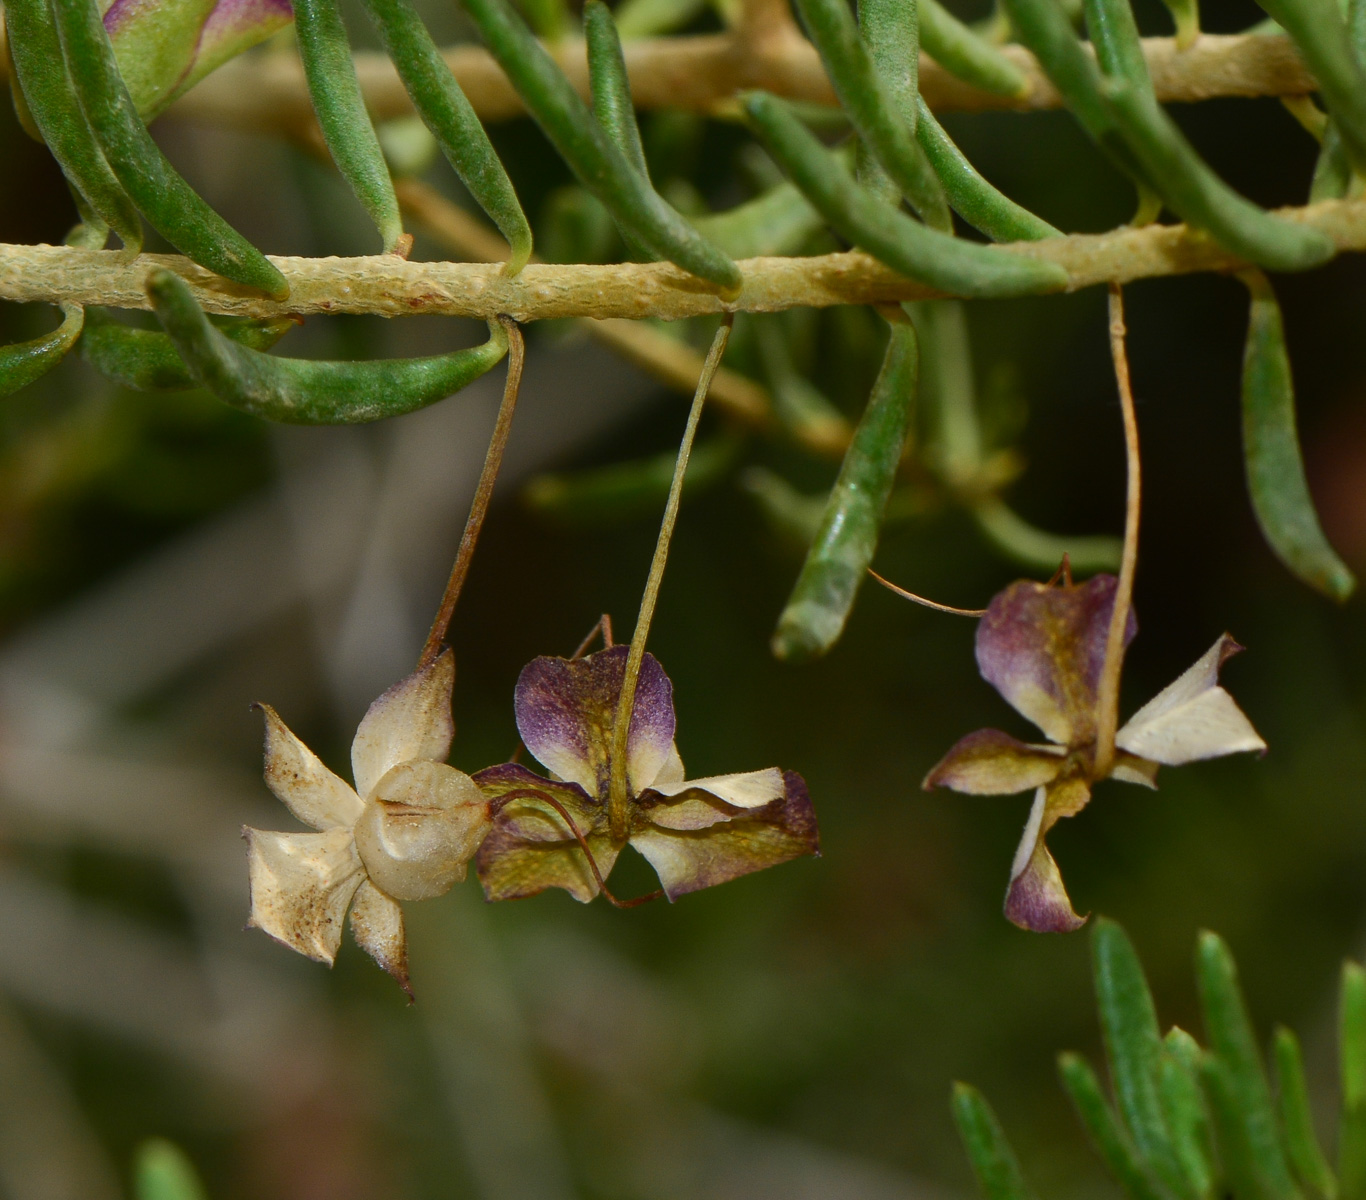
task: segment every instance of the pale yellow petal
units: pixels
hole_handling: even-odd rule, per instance
[[[691,792],[705,792],[736,808],[747,809],[757,808],[782,798],[785,793],[783,774],[779,768],[774,767],[757,771],[714,776],[672,783],[656,781],[648,790],[666,798],[679,797]]]
[[[349,828],[361,813],[361,802],[353,789],[326,767],[308,747],[291,732],[271,706],[258,704],[265,718],[265,780],[272,791],[300,821],[316,830]]]
[[[357,945],[374,959],[376,963],[393,977],[411,998],[413,993],[409,981],[405,930],[402,911],[399,903],[367,880],[358,889],[350,914],[351,929]]]
[[[352,762],[357,794],[363,799],[367,799],[377,782],[395,765],[414,760],[445,761],[455,732],[450,706],[455,670],[452,651],[446,650],[432,663],[397,683],[373,702],[361,722],[352,745]]]
[[[248,922],[303,955],[331,965],[339,947],[345,915],[364,873],[350,830],[339,829],[318,833],[279,833],[248,828],[243,831],[248,844],[251,909]]]

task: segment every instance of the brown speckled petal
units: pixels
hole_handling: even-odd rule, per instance
[[[258,704],[265,718],[265,780],[272,791],[300,821],[316,830],[351,827],[360,814],[362,805],[354,790],[325,766],[310,749],[297,738],[270,706]]]
[[[245,828],[243,832],[248,844],[251,911],[248,922],[301,954],[331,966],[339,948],[345,915],[364,874],[350,830],[340,829],[317,833],[282,833]]]
[[[350,914],[351,929],[357,945],[374,959],[376,963],[393,977],[412,999],[413,994],[409,979],[406,940],[402,910],[399,903],[367,880],[358,889]]]

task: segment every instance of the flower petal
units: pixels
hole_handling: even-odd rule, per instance
[[[351,827],[362,812],[361,801],[352,788],[332,772],[288,728],[271,706],[257,704],[265,719],[265,780],[272,791],[300,821],[316,830]]]
[[[1086,918],[1078,916],[1072,906],[1055,861],[1047,850],[1044,839],[1048,831],[1057,820],[1081,810],[1089,799],[1089,787],[1083,779],[1072,777],[1037,789],[1028,821],[1014,860],[1004,909],[1007,919],[1022,928],[1036,932],[1071,932],[1085,924]]]
[[[442,895],[466,875],[466,865],[474,855],[490,826],[490,802],[471,777],[446,764],[412,760],[394,767],[381,778],[354,829],[357,848],[370,879],[396,900],[420,900]]]
[[[975,652],[981,673],[1015,709],[1037,725],[1052,741],[1073,747],[1094,739],[1096,691],[1103,665],[1116,584],[1114,576],[1102,574],[1078,586],[1054,586],[1028,581],[1014,583],[995,596],[978,626]],[[1126,646],[1136,632],[1136,623],[1131,612],[1125,639]]]
[[[1228,692],[1217,683],[1222,663],[1243,648],[1225,633],[1191,668],[1139,710],[1116,735],[1116,745],[1136,755],[1164,765],[1174,765],[1246,751],[1265,751],[1266,745]]]
[[[518,730],[528,749],[544,766],[562,778],[578,784],[594,796],[606,796],[610,777],[612,729],[630,647],[621,645],[575,660],[550,657],[536,658],[521,671],[514,696]],[[628,781],[633,795],[652,783],[671,760],[675,723],[671,683],[656,659],[647,652],[643,659],[634,701],[628,744]]]
[[[395,765],[414,760],[445,761],[454,735],[451,702],[455,670],[453,653],[448,649],[429,665],[398,682],[374,701],[360,723],[352,745],[352,764],[357,794],[363,799],[367,799],[380,778]]]
[[[999,730],[983,728],[961,738],[926,776],[922,786],[927,790],[937,787],[946,787],[964,794],[985,795],[1012,794],[1041,786],[1052,781],[1064,767],[1066,751],[1062,746],[1027,744]]]
[[[757,771],[720,775],[670,783],[657,780],[647,791],[663,797],[680,797],[692,792],[705,792],[736,808],[745,809],[757,808],[782,798],[785,793],[784,774],[779,768],[773,767]]]
[[[726,822],[691,830],[668,830],[645,818],[630,834],[630,844],[653,865],[669,900],[808,854],[819,854],[819,837],[815,815],[802,777],[794,772],[785,772],[785,796],[762,807],[747,811]]]
[[[566,826],[565,818],[548,800],[553,797],[586,839],[602,877],[608,877],[618,854],[606,830],[606,807],[576,784],[546,779],[517,764],[503,764],[476,773],[472,779],[493,803],[493,823],[476,856],[478,875],[489,901],[531,896],[551,887],[562,887],[583,903],[592,900],[600,890],[583,851]]]
[[[1156,777],[1161,764],[1121,751],[1116,754],[1114,765],[1110,772],[1110,778],[1146,787],[1153,790],[1157,789]]]
[[[357,891],[350,915],[352,933],[358,946],[373,958],[377,964],[395,979],[411,999],[413,995],[408,972],[406,940],[402,910],[398,902],[366,879]]]
[[[248,923],[309,958],[332,965],[339,947],[346,910],[365,875],[349,829],[336,829],[318,833],[280,833],[246,828],[243,832],[248,844],[251,909]]]

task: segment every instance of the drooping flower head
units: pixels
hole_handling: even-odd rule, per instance
[[[1053,585],[1021,580],[996,595],[978,624],[975,649],[980,672],[1013,708],[1039,727],[1050,741],[1030,745],[996,729],[983,729],[962,738],[926,776],[924,787],[944,786],[966,794],[1009,794],[1035,789],[1034,803],[1012,867],[1004,912],[1012,922],[1032,931],[1066,932],[1077,928],[1086,920],[1074,911],[1044,837],[1058,820],[1075,815],[1089,802],[1092,785],[1104,777],[1154,787],[1158,767],[1265,748],[1265,743],[1217,679],[1222,662],[1242,648],[1225,633],[1193,667],[1141,709],[1115,735],[1115,751],[1108,764],[1097,760],[1098,693],[1105,664],[1107,635],[1115,603],[1116,579],[1100,574],[1084,584]],[[1130,611],[1123,644],[1135,637],[1136,622]]]
[[[252,912],[248,921],[299,953],[330,965],[336,958],[348,909],[355,941],[410,992],[401,901],[438,897],[466,875],[466,867],[489,828],[489,802],[469,776],[445,764],[455,729],[450,713],[455,661],[449,650],[375,699],[359,726],[352,745],[353,788],[328,769],[287,727],[270,706],[260,705],[266,719],[265,778],[271,789],[299,820],[317,832],[284,833],[247,829]]]
[[[670,681],[655,657],[645,653],[632,708],[627,744],[628,826],[624,839],[613,838],[608,816],[613,724],[629,650],[622,644],[579,659],[537,657],[522,671],[515,693],[516,724],[528,749],[553,775],[547,779],[514,762],[480,771],[473,778],[494,804],[493,828],[478,852],[478,874],[490,901],[527,896],[558,886],[584,902],[593,900],[627,842],[652,864],[669,899],[820,850],[815,816],[801,775],[776,768],[687,780],[674,740],[676,722]],[[590,864],[579,838],[593,855]]]

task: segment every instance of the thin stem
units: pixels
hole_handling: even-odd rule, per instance
[[[733,314],[727,313],[716,333],[699,379],[680,447],[657,543],[643,595],[636,626],[633,633],[613,723],[611,769],[608,802],[609,826],[613,840],[619,843],[626,839],[629,799],[627,773],[628,739],[637,683],[680,503],[685,474],[693,443],[711,382],[723,356],[733,324]]]
[[[869,568],[867,573],[881,585],[901,597],[931,609],[950,614],[976,618],[986,615],[987,609],[972,610],[950,606],[933,601],[908,591],[889,581]]]
[[[1109,293],[1109,328],[1111,351],[1123,418],[1127,473],[1127,492],[1124,543],[1113,608],[1107,634],[1105,662],[1097,692],[1095,771],[1097,779],[1108,774],[1114,758],[1114,740],[1118,723],[1119,687],[1125,649],[1125,634],[1130,617],[1138,544],[1141,498],[1141,467],[1138,430],[1128,363],[1122,289],[1119,285],[1111,285]]]
[[[504,391],[494,429],[456,557],[438,610],[419,658],[419,670],[431,663],[439,655],[467,574],[481,528],[487,513],[492,493],[501,464],[517,402],[525,359],[524,341],[519,326],[509,318],[500,315],[499,320],[507,331],[509,342],[509,359]]]
[[[611,619],[609,614],[604,613],[589,631],[571,655],[570,661],[577,660],[585,654],[595,638],[601,633],[605,649],[609,649],[614,645]]]

